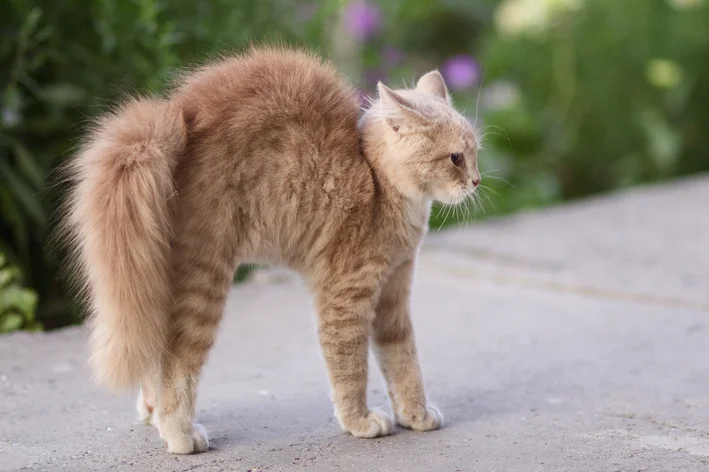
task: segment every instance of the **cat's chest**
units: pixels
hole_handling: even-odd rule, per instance
[[[398,230],[398,234],[401,246],[401,251],[405,253],[409,253],[418,247],[427,231],[431,205],[427,202],[409,202],[403,207],[402,218]]]
[[[431,208],[431,203],[427,201],[422,202],[408,202],[404,207],[404,217],[405,225],[412,234],[421,237],[427,231]]]

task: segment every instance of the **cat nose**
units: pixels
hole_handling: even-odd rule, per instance
[[[472,179],[472,184],[475,188],[476,187],[480,184],[481,178],[479,177]]]

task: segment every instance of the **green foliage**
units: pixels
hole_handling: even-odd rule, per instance
[[[0,20],[4,38],[0,45],[0,248],[12,264],[21,268],[26,281],[41,296],[37,316],[50,328],[73,321],[58,274],[56,253],[47,244],[63,188],[53,172],[77,144],[86,122],[121,99],[128,93],[162,91],[178,68],[204,60],[217,52],[244,47],[253,39],[317,45],[322,43],[325,9],[319,9],[311,22],[292,22],[297,3],[277,0],[218,0],[206,2],[146,0],[98,0],[84,3],[35,0],[10,0],[0,3]]]
[[[456,55],[474,56],[482,66],[484,82],[453,88],[454,101],[483,131],[485,148],[479,155],[484,187],[477,205],[456,210],[433,208],[432,227],[462,223],[474,213],[481,217],[536,207],[615,188],[709,169],[709,134],[704,132],[709,122],[709,0],[370,0],[378,24],[362,39],[347,36],[347,3],[364,0],[95,0],[83,3],[39,0],[7,0],[0,3],[3,40],[0,44],[0,250],[25,284],[40,296],[35,315],[47,329],[73,322],[58,274],[56,252],[46,245],[64,187],[54,176],[57,168],[77,144],[86,122],[130,93],[161,92],[179,68],[196,64],[218,53],[246,47],[252,40],[303,44],[333,58],[363,93],[373,93],[377,79],[395,86],[412,83],[415,78]],[[7,323],[34,328],[28,295]],[[21,291],[13,274],[13,293]]]
[[[709,169],[709,135],[701,131],[709,119],[709,61],[709,2],[681,2],[674,0],[543,0],[535,3],[554,6],[543,25],[524,25],[524,19],[517,19],[517,26],[505,29],[504,18],[497,17],[498,27],[486,40],[482,58],[488,72],[479,108],[488,132],[483,160],[514,185],[514,190],[500,184],[493,187],[504,195],[495,202],[499,210],[509,211],[559,201],[626,186]],[[500,105],[488,100],[495,87],[507,87],[508,102]]]
[[[28,329],[30,330],[41,329],[41,325],[35,319],[35,313],[38,299],[37,295],[33,290],[20,286],[21,276],[19,269],[13,266],[7,264],[5,256],[0,251],[0,333],[5,333],[20,329]]]

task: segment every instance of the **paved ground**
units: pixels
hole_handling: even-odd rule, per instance
[[[199,419],[211,430],[213,448],[200,456],[168,456],[155,431],[134,422],[133,398],[112,397],[90,385],[80,331],[74,328],[48,334],[20,333],[0,339],[0,470],[35,469],[53,471],[127,470],[148,471],[346,470],[397,471],[709,471],[709,217],[709,177],[635,191],[484,224],[460,231],[432,233],[421,255],[415,299],[417,335],[430,395],[447,417],[445,429],[430,433],[397,432],[394,436],[375,440],[358,440],[342,434],[332,417],[324,368],[316,348],[312,306],[306,293],[295,278],[266,272],[232,292],[224,326],[201,385]],[[377,371],[372,373],[371,405],[386,403]]]

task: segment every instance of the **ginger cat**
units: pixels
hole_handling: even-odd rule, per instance
[[[411,325],[409,300],[416,255],[427,226],[432,199],[454,205],[472,194],[481,179],[476,165],[477,141],[472,126],[452,106],[444,80],[437,71],[426,73],[412,90],[394,91],[379,83],[379,98],[360,116],[353,92],[330,64],[306,52],[281,48],[254,48],[245,54],[221,60],[185,75],[166,98],[136,98],[100,119],[67,169],[74,184],[67,207],[66,225],[89,308],[91,360],[98,381],[115,390],[141,386],[138,408],[143,418],[156,424],[171,453],[184,454],[208,450],[209,442],[204,428],[194,422],[198,377],[215,337],[235,269],[241,263],[283,264],[303,275],[317,302],[319,339],[329,374],[336,416],[342,428],[357,437],[372,438],[392,432],[390,417],[366,406],[367,356],[370,341],[385,378],[397,423],[420,432],[439,428],[442,416],[426,399]]]

